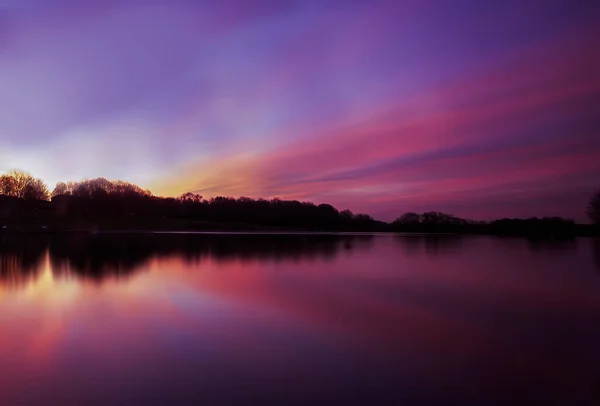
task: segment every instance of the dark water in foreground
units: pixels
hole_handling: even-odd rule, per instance
[[[568,242],[533,242],[521,239],[396,236],[295,236],[120,235],[85,239],[0,238],[0,405],[124,405],[313,404],[494,405],[525,404],[600,405],[600,242],[589,238]]]

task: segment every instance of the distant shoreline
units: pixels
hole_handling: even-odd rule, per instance
[[[148,235],[152,234],[213,235],[271,235],[320,236],[383,235],[416,236],[458,236],[463,237],[470,236],[517,237],[551,240],[557,240],[582,237],[597,238],[600,234],[597,229],[592,226],[583,225],[583,231],[572,233],[557,234],[523,233],[502,233],[435,231],[396,231],[392,230],[380,231],[355,231],[317,230],[313,231],[292,229],[283,230],[255,229],[221,229],[217,228],[196,230],[190,229],[47,229],[35,229],[30,227],[0,228],[0,235],[63,235],[75,235],[79,234],[86,235],[137,234],[143,234]]]
[[[600,236],[600,224],[577,224],[572,220],[559,217],[504,218],[491,221],[480,221],[461,218],[447,213],[431,211],[421,213],[405,212],[392,222],[379,221],[366,214],[356,214],[347,209],[341,211],[330,205],[290,200],[217,197],[206,199],[197,194],[186,193],[177,198],[159,197],[130,183],[100,178],[65,184],[58,184],[51,197],[42,184],[22,173],[15,172],[3,176],[5,193],[9,192],[14,195],[0,194],[0,233],[59,234],[80,234],[138,232],[191,233],[221,234],[225,233],[248,234],[304,234],[309,235],[351,233],[403,233],[407,235],[472,235],[517,236],[545,239],[557,239]],[[12,186],[20,185],[19,180],[28,181],[20,183],[40,186],[40,194],[20,192]]]

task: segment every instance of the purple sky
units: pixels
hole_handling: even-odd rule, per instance
[[[405,211],[439,210],[477,219],[511,216],[558,215],[584,221],[586,201],[600,185],[600,6],[591,1],[396,1],[275,1],[93,0],[83,1],[0,0],[0,171],[20,168],[44,179],[52,188],[56,181],[99,177],[129,180],[164,196],[195,190],[207,197],[217,195],[290,198],[326,202],[389,221]]]

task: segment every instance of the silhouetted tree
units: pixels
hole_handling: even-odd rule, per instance
[[[125,219],[117,220],[118,216],[134,216],[140,220],[136,223],[130,218],[126,221],[129,226],[151,228],[153,224],[169,224],[169,219],[186,220],[186,223],[178,223],[177,229],[185,224],[192,229],[201,229],[215,223],[225,229],[251,229],[255,226],[309,230],[330,230],[357,231],[384,230],[387,225],[363,214],[356,215],[348,210],[341,212],[329,204],[316,205],[310,202],[289,201],[276,198],[269,200],[244,197],[235,198],[220,196],[205,199],[199,194],[188,192],[181,195],[177,198],[159,197],[130,183],[119,181],[109,181],[103,178],[97,178],[78,182],[58,182],[52,194],[52,207],[64,223],[70,218],[76,219],[79,228],[82,224],[106,224],[110,221],[120,228],[124,227]]]
[[[68,195],[70,194],[70,190],[66,183],[62,182],[58,182],[52,192],[51,195],[52,198],[62,195]]]
[[[76,182],[58,182],[52,192],[52,202],[42,202],[48,198],[48,190],[42,181],[22,172],[14,171],[0,177],[0,219],[11,228],[47,229],[46,224],[54,223],[53,227],[79,229],[173,229],[204,230],[208,229],[235,230],[265,230],[290,229],[312,231],[387,231],[433,233],[465,233],[562,237],[570,237],[576,235],[596,235],[600,229],[589,225],[577,225],[572,221],[559,218],[503,219],[489,223],[466,220],[446,213],[431,211],[420,214],[409,212],[402,215],[390,224],[377,221],[367,214],[355,214],[349,210],[339,211],[331,205],[274,198],[270,200],[245,197],[238,198],[219,196],[207,199],[193,192],[184,193],[177,198],[153,196],[150,191],[125,181],[111,181],[104,178],[88,179]],[[598,223],[600,192],[593,197],[588,210],[591,219]]]
[[[30,200],[49,200],[49,194],[47,186],[41,179],[35,178],[29,173],[14,170],[5,175],[0,176],[0,194]]]
[[[393,222],[395,223],[403,225],[414,225],[420,223],[421,216],[419,214],[411,212],[408,212],[403,214]]]
[[[347,221],[351,221],[355,218],[355,214],[351,211],[348,209],[346,209],[340,212],[340,216],[345,220]]]
[[[587,208],[587,214],[591,221],[596,225],[600,225],[600,190],[598,190],[591,199]]]
[[[407,232],[414,231],[419,231],[421,227],[421,217],[418,213],[408,212],[403,214],[394,221],[393,221],[391,225],[394,230],[399,231]]]
[[[29,181],[25,187],[23,193],[23,198],[29,200],[48,200],[50,195],[47,186],[41,179],[33,178],[29,180]]]
[[[0,194],[8,196],[15,196],[15,191],[16,187],[14,178],[9,175],[5,174],[0,176]]]
[[[430,232],[434,233],[447,232],[471,232],[475,223],[444,213],[431,211],[420,214],[409,212],[402,215],[391,224],[392,230],[407,232]]]
[[[355,219],[360,222],[370,222],[374,221],[373,217],[367,214],[360,213],[355,216]]]
[[[463,219],[460,219],[452,215],[447,214],[439,212],[426,212],[421,215],[421,221],[423,224],[434,225],[439,225],[444,224],[442,225],[455,224],[461,224],[465,222]]]
[[[203,200],[203,196],[190,192],[188,192],[183,194],[179,197],[179,201],[184,202],[195,203],[199,203]]]

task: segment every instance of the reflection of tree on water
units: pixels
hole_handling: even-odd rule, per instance
[[[192,260],[196,260],[206,257],[219,261],[251,261],[255,260],[280,262],[285,261],[314,260],[323,259],[327,260],[334,259],[342,249],[350,250],[369,246],[373,236],[303,235],[238,235],[234,236],[228,235],[202,236],[195,235],[192,239],[187,236],[185,245],[175,240],[170,240],[171,248],[179,254],[183,255]]]
[[[196,262],[208,258],[214,261],[274,261],[327,260],[335,258],[340,252],[369,247],[373,236],[366,235],[357,236],[345,235],[341,236],[331,235],[213,235],[191,234],[111,234],[89,235],[65,235],[34,239],[37,244],[34,251],[30,241],[25,238],[23,242],[14,241],[12,251],[7,254],[0,254],[3,261],[11,261],[11,274],[22,275],[28,272],[36,272],[44,251],[48,250],[53,272],[60,274],[72,274],[90,279],[101,280],[108,276],[124,277],[142,268],[145,263],[153,258],[176,256],[190,262]]]
[[[591,240],[592,246],[592,248],[594,260],[594,263],[599,273],[600,271],[600,240],[599,238],[595,238]]]
[[[38,237],[28,238],[21,238],[14,236],[0,235],[0,283],[10,286],[19,285],[24,283],[37,276],[46,249],[46,245],[43,239]]]
[[[424,253],[431,255],[443,255],[456,252],[456,251],[461,249],[465,237],[457,235],[396,235],[394,238],[397,243],[401,245],[407,255],[412,255]]]
[[[537,239],[529,238],[527,240],[528,248],[533,252],[557,253],[561,253],[567,251],[574,251],[577,247],[577,239],[573,238],[563,239]]]
[[[101,279],[107,276],[126,276],[139,267],[150,257],[150,247],[145,247],[141,244],[135,244],[123,239],[62,236],[49,240],[49,250],[53,273],[64,274],[71,273],[93,279]]]

